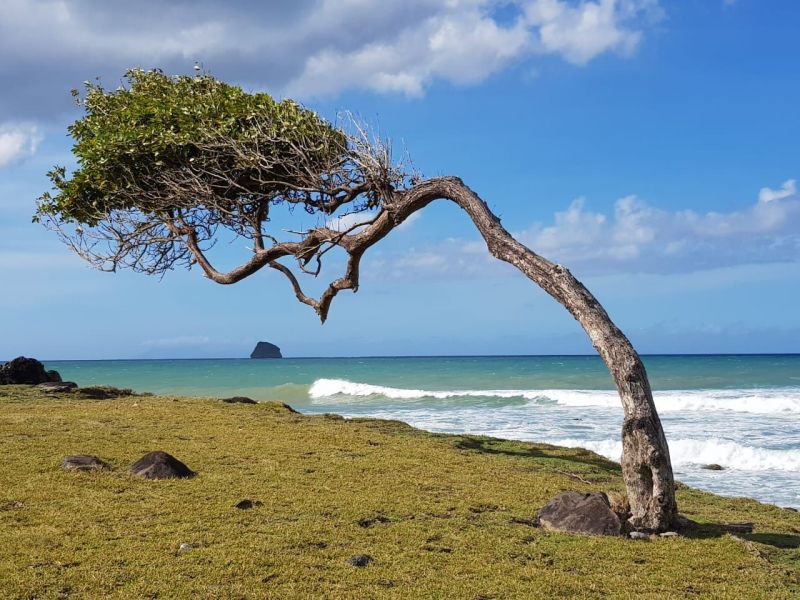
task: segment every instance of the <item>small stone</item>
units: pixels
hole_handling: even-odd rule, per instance
[[[185,553],[190,551],[194,548],[191,544],[187,543],[182,543],[179,547],[179,552],[181,553]]]
[[[85,471],[106,470],[110,469],[110,466],[96,456],[90,455],[71,455],[65,457],[62,462],[62,468],[66,470]]]
[[[146,454],[131,466],[131,474],[148,479],[163,479],[186,478],[194,477],[196,473],[183,463],[168,453],[161,451],[154,451]]]
[[[658,535],[663,538],[672,538],[679,537],[679,533],[672,531],[669,531],[661,533]]]
[[[360,568],[365,567],[375,560],[371,556],[364,554],[361,555],[356,555],[347,560],[347,564],[351,566]]]
[[[701,466],[702,469],[715,471],[719,471],[724,470],[724,467],[720,465],[715,463],[710,463],[712,464],[706,464]]]
[[[629,537],[632,539],[639,540],[648,540],[650,539],[650,535],[646,533],[637,531],[633,531],[629,533]]]
[[[236,504],[235,508],[243,510],[252,509],[252,508],[262,506],[264,503],[258,500],[243,499]]]
[[[256,404],[258,402],[248,397],[240,396],[235,396],[233,397],[225,398],[221,399],[222,402],[232,404],[236,403],[247,404]]]

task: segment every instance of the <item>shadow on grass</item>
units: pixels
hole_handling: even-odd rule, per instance
[[[791,534],[742,532],[736,531],[736,525],[708,523],[701,524],[690,521],[687,525],[678,529],[683,536],[692,539],[703,539],[718,538],[730,534],[747,541],[771,546],[781,549],[791,549],[800,548],[800,536]]]
[[[506,440],[481,436],[462,436],[453,443],[457,449],[488,454],[535,459],[553,459],[566,462],[574,462],[616,473],[621,473],[621,466],[617,463],[613,462],[585,449],[567,449],[544,444],[534,445],[522,442],[510,442]]]

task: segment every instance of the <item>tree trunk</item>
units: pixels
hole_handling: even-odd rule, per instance
[[[624,417],[622,432],[622,470],[631,510],[629,525],[637,530],[664,531],[672,527],[677,511],[674,490],[674,481],[667,442],[653,400],[644,364],[630,342],[591,293],[563,266],[551,263],[514,239],[502,226],[499,220],[473,191],[457,178],[438,178],[424,182],[407,191],[394,217],[395,222],[404,220],[408,215],[438,198],[449,199],[466,211],[486,242],[489,252],[497,258],[515,266],[566,308],[581,325],[610,371],[622,402]]]

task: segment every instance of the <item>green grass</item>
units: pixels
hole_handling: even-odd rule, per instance
[[[619,466],[587,451],[477,437],[431,435],[398,422],[294,414],[279,404],[229,405],[212,399],[128,396],[100,401],[69,396],[47,397],[26,386],[4,386],[0,396],[0,598],[604,598],[800,598],[800,514],[745,499],[723,498],[686,488],[678,490],[681,513],[703,523],[753,521],[755,532],[739,540],[708,525],[689,538],[636,541],[549,533],[525,524],[548,499],[562,490],[623,490]],[[147,451],[169,451],[200,474],[192,480],[144,481],[129,476],[129,465]],[[77,453],[96,454],[115,467],[111,472],[77,473],[60,470],[62,457]],[[376,560],[359,570],[346,564],[348,557],[364,553]],[[233,508],[244,497],[264,503],[250,511]],[[180,554],[180,543],[190,543],[194,549]]]

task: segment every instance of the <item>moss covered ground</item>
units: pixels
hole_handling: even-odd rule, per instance
[[[397,422],[295,414],[277,402],[254,405],[225,404],[215,399],[127,396],[110,399],[83,399],[73,395],[47,396],[27,386],[0,386],[0,598],[407,598],[800,598],[800,514],[746,499],[724,498],[686,488],[678,490],[681,513],[705,525],[687,537],[646,541],[566,535],[546,532],[530,525],[536,511],[560,490],[623,490],[619,466],[588,451],[478,437],[432,435]],[[131,463],[150,450],[167,450],[199,473],[193,480],[140,481],[127,473]],[[68,473],[59,468],[65,454],[94,453],[114,466],[110,472]],[[714,527],[715,523],[753,521],[754,533],[735,537]],[[347,558],[368,554],[375,560],[363,569],[347,565]],[[234,507],[243,498],[263,503],[245,511]]]

